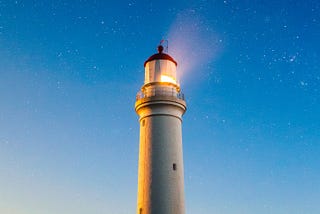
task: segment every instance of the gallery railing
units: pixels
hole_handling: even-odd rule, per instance
[[[136,100],[142,99],[143,98],[147,98],[157,96],[168,96],[173,97],[184,100],[184,94],[181,92],[177,92],[176,89],[172,88],[173,89],[163,88],[153,88],[149,89],[144,89],[143,91],[139,91],[136,96]]]

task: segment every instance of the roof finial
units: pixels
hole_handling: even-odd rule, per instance
[[[159,45],[161,45],[162,46],[164,51],[168,53],[168,40],[164,39],[161,40]]]
[[[163,49],[164,49],[162,45],[159,45],[158,47],[158,51],[161,55],[163,51]]]

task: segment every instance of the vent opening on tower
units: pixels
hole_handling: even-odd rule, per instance
[[[175,162],[173,165],[173,170],[175,171],[177,167]]]

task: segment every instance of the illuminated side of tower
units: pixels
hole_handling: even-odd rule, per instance
[[[158,46],[158,53],[153,55],[144,63],[145,71],[145,79],[144,84],[137,96],[135,106],[135,110],[139,116],[140,126],[140,142],[139,157],[137,214],[185,214],[184,197],[184,178],[183,163],[182,140],[182,116],[186,110],[186,105],[183,95],[180,90],[176,72],[177,64],[175,60],[167,54],[163,53],[163,46]]]

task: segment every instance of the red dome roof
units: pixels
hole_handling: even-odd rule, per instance
[[[177,67],[177,63],[170,55],[163,53],[163,46],[159,45],[161,46],[158,46],[158,49],[159,53],[155,54],[150,57],[145,61],[144,66],[146,66],[146,63],[150,62],[148,61],[159,60],[169,60],[173,62]]]

